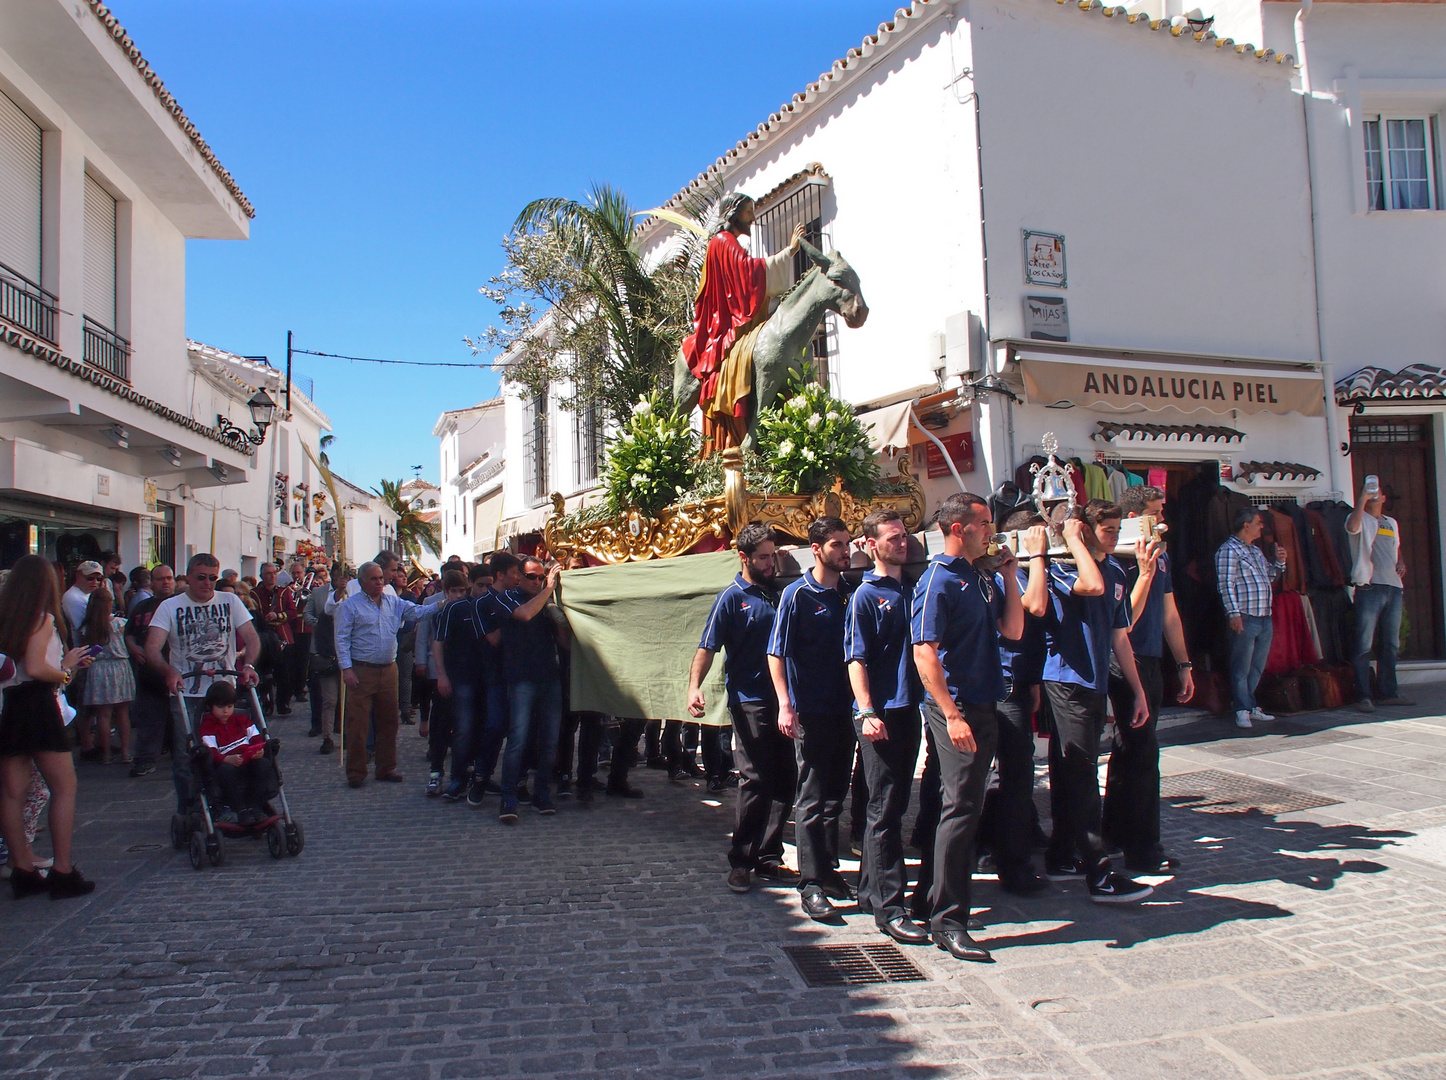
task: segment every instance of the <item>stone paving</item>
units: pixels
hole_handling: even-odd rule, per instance
[[[1167,843],[1187,864],[1139,909],[1096,908],[1077,885],[1022,902],[981,881],[978,894],[997,964],[964,965],[931,948],[904,949],[926,981],[845,988],[806,988],[782,947],[804,943],[883,942],[863,916],[838,929],[808,922],[790,889],[758,889],[740,898],[723,888],[730,807],[643,769],[635,773],[648,798],[581,808],[565,800],[555,818],[525,814],[515,829],[497,824],[495,799],[478,810],[424,798],[423,741],[403,728],[405,784],[346,789],[334,758],[317,757],[300,718],[277,722],[293,807],[308,829],[305,853],[273,863],[262,844],[230,844],[226,866],[197,872],[166,844],[170,778],[126,779],[123,768],[82,764],[78,862],[101,886],[84,901],[0,900],[0,1075],[52,1080],[264,1075],[347,1077],[1013,1077],[1210,1078],[1311,1077],[1440,1080],[1446,1068],[1446,687],[1412,687],[1418,708],[1310,714],[1242,738],[1221,721],[1184,715],[1163,725],[1167,775],[1213,770],[1270,781],[1338,800],[1315,810],[1277,815],[1165,809]]]

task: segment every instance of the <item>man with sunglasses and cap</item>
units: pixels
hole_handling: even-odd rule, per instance
[[[70,627],[72,638],[71,644],[78,643],[76,636],[83,621],[91,595],[105,582],[103,566],[97,561],[83,561],[75,568],[71,587],[62,595],[62,611]]]
[[[971,938],[968,928],[976,834],[991,762],[998,742],[997,703],[1005,694],[999,639],[1019,640],[1024,630],[1024,614],[1013,556],[1007,554],[999,567],[1004,587],[972,565],[987,552],[995,528],[987,500],[963,491],[945,499],[935,517],[945,545],[943,553],[934,557],[913,591],[911,630],[914,661],[926,694],[925,713],[938,755],[943,801],[934,844],[934,874],[930,902],[930,928],[933,942],[960,960],[993,962],[989,951]]]

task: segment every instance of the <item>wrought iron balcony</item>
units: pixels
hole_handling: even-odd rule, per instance
[[[56,323],[58,306],[56,297],[7,266],[0,264],[0,318],[52,344],[56,343]]]
[[[108,328],[85,315],[83,319],[83,358],[84,362],[108,373],[125,382],[129,382],[130,343]]]

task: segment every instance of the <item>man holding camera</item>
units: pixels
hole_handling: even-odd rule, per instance
[[[1347,518],[1346,527],[1352,554],[1351,581],[1353,586],[1356,633],[1353,661],[1360,695],[1356,708],[1364,712],[1374,711],[1375,705],[1409,705],[1414,703],[1398,694],[1396,666],[1403,610],[1403,579],[1407,570],[1400,548],[1399,522],[1385,513],[1387,495],[1376,476],[1368,476],[1353,512]],[[1376,695],[1372,700],[1370,663],[1372,650],[1378,627],[1381,635],[1376,655]]]

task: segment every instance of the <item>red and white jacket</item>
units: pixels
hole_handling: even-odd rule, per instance
[[[227,719],[223,721],[210,712],[203,717],[199,731],[202,743],[211,750],[213,762],[218,765],[222,764],[225,758],[233,754],[239,754],[245,762],[263,756],[266,741],[248,715],[236,711]]]

